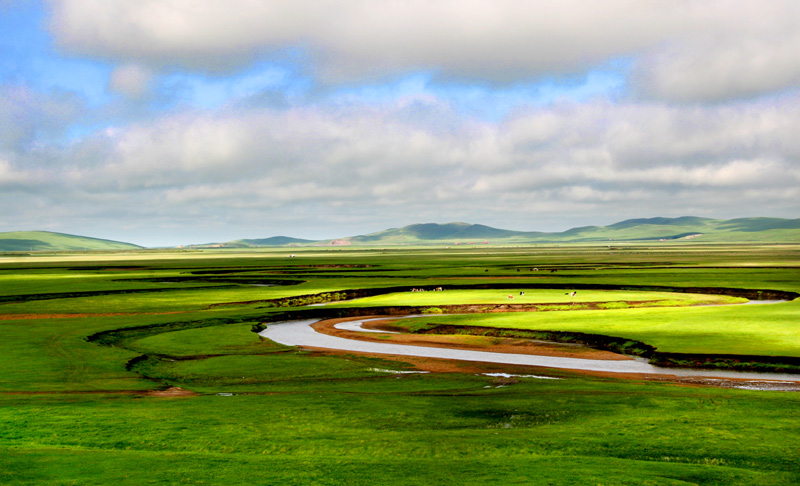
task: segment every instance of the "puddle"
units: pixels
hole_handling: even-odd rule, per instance
[[[775,304],[779,303],[790,302],[791,301],[785,300],[747,300],[749,301],[744,303],[741,305],[760,304]]]
[[[371,368],[370,371],[387,373],[396,374],[426,374],[430,372],[424,371],[405,371],[395,370],[383,369]]]
[[[514,377],[519,378],[530,378],[552,380],[559,380],[562,378],[544,376],[538,375],[520,374],[498,373],[482,373],[483,376],[496,377],[510,378]]]

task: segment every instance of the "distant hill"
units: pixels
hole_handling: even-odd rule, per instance
[[[371,246],[387,245],[391,246],[445,244],[450,245],[473,244],[533,244],[635,242],[692,240],[700,242],[800,242],[800,219],[762,218],[747,218],[724,220],[688,216],[675,218],[665,218],[661,217],[627,220],[607,226],[586,226],[555,233],[515,231],[495,228],[484,225],[459,222],[443,224],[430,223],[409,225],[401,228],[393,228],[370,234],[315,241],[283,237],[234,241],[215,245],[228,248],[270,246],[340,246],[344,245]]]
[[[43,231],[21,231],[17,232],[8,232],[0,233],[0,250],[5,252],[12,251],[65,251],[88,250],[124,250],[139,249],[143,247],[134,244],[102,239]]]
[[[272,248],[302,246],[371,246],[476,245],[484,244],[507,245],[582,243],[608,244],[629,242],[684,241],[715,243],[727,242],[800,243],[800,219],[790,219],[759,217],[723,220],[688,216],[675,218],[659,217],[627,220],[606,226],[586,226],[553,233],[499,229],[485,225],[460,222],[441,224],[434,223],[416,224],[368,234],[325,240],[312,240],[281,236],[253,239],[241,239],[228,242],[188,245],[182,248]],[[143,248],[130,243],[66,234],[42,231],[0,232],[0,252],[130,250]]]
[[[439,224],[429,223],[427,224],[416,224],[400,228],[389,229],[381,232],[347,238],[352,244],[363,244],[367,245],[376,243],[391,244],[414,244],[428,242],[457,241],[471,242],[479,240],[497,239],[534,238],[546,233],[528,232],[522,232],[499,229],[477,224],[457,223]]]
[[[281,236],[258,239],[244,239],[231,242],[230,245],[240,245],[243,247],[276,246],[305,245],[316,243],[314,240],[310,240]]]
[[[760,218],[746,218],[730,220],[719,220],[695,217],[680,217],[678,218],[663,218],[633,219],[602,227],[588,227],[571,229],[562,233],[554,233],[547,236],[554,241],[590,242],[611,241],[632,241],[693,239],[705,242],[746,242],[750,241],[775,242],[800,241],[800,219]]]
[[[319,241],[281,236],[255,239],[243,239],[224,242],[197,244],[193,244],[180,247],[183,248],[207,249],[220,248],[249,248],[272,247],[295,246],[309,246],[318,245]]]

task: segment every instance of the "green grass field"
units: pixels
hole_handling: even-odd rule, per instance
[[[464,315],[432,315],[402,322],[412,328],[437,323],[596,333],[638,340],[669,352],[764,355],[800,358],[800,300],[778,304],[726,305],[742,299],[699,292],[670,292],[660,287],[800,291],[800,245],[675,245],[662,246],[427,249],[291,249],[298,256],[289,259],[286,250],[63,255],[0,259],[0,485],[327,484],[740,485],[791,485],[800,483],[800,393],[756,391],[582,375],[563,370],[515,369],[509,371],[561,379],[507,378],[480,375],[461,364],[463,372],[395,374],[385,370],[415,370],[411,363],[367,356],[327,354],[281,346],[261,338],[252,330],[282,312],[340,313],[352,308],[399,306],[498,305],[513,303],[554,305],[545,311]],[[317,308],[301,305],[358,290],[380,294]],[[442,286],[443,292],[380,291]],[[176,387],[184,392],[171,395],[152,393]],[[568,286],[579,286],[576,297],[565,296]],[[619,286],[618,290],[598,290],[591,286]]]
[[[456,290],[394,293],[358,299],[351,302],[332,303],[330,307],[372,307],[401,305],[418,306],[489,304],[564,304],[570,306],[588,303],[625,305],[631,308],[637,304],[645,306],[670,306],[717,305],[747,302],[747,299],[718,295],[666,292],[611,290],[581,290],[574,296],[562,289],[499,289]]]
[[[722,306],[695,308],[650,308],[593,310],[526,313],[485,314],[462,316],[433,316],[403,321],[398,324],[414,329],[422,323],[573,332],[608,335],[638,340],[657,347],[661,351],[675,353],[698,353],[779,356],[800,356],[800,322],[797,317],[800,312],[800,302],[786,302],[777,304]]]

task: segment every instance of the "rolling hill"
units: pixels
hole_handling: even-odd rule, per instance
[[[477,224],[457,223],[439,224],[429,223],[427,224],[416,224],[400,228],[395,228],[376,233],[347,238],[353,244],[363,244],[367,245],[377,243],[388,244],[411,244],[423,242],[495,240],[522,238],[536,238],[547,233],[510,231]]]
[[[437,224],[433,223],[411,225],[363,235],[344,237],[333,240],[310,241],[283,237],[249,240],[239,240],[220,245],[225,247],[296,246],[354,245],[359,246],[399,245],[464,244],[535,244],[632,242],[692,240],[699,242],[800,242],[800,219],[762,218],[747,218],[724,220],[686,216],[688,217],[632,219],[606,226],[586,226],[555,233],[517,231],[500,229],[478,224],[458,223]]]
[[[746,218],[730,220],[719,220],[695,217],[681,217],[677,218],[663,218],[633,219],[602,227],[591,227],[577,228],[560,233],[549,234],[556,241],[587,242],[616,241],[643,241],[692,239],[702,242],[773,242],[800,241],[800,219],[760,218]]]
[[[186,245],[185,248],[268,248],[306,246],[377,246],[458,245],[482,244],[507,245],[585,243],[605,244],[631,242],[675,242],[688,241],[710,243],[736,242],[769,243],[800,243],[800,219],[768,218],[764,217],[724,220],[696,217],[656,218],[630,219],[606,226],[585,226],[554,233],[506,230],[483,225],[458,222],[443,224],[431,223],[411,225],[368,234],[325,240],[311,240],[282,236],[254,239],[243,239],[222,243]],[[125,242],[43,231],[0,232],[0,252],[135,250],[143,247]]]
[[[134,244],[102,239],[66,234],[42,231],[0,232],[0,251],[7,252],[54,251],[106,250],[126,250],[141,249],[142,247]]]

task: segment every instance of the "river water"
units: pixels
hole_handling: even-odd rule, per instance
[[[800,383],[800,375],[790,374],[725,371],[675,368],[661,368],[648,364],[646,359],[638,358],[631,360],[615,361],[500,353],[446,348],[428,347],[346,339],[317,332],[311,326],[321,319],[308,319],[267,324],[267,328],[258,334],[283,345],[313,347],[345,351],[483,362],[503,364],[617,373],[629,373],[687,377],[756,380],[773,380],[796,383]],[[365,320],[348,322],[350,331],[360,326]]]

